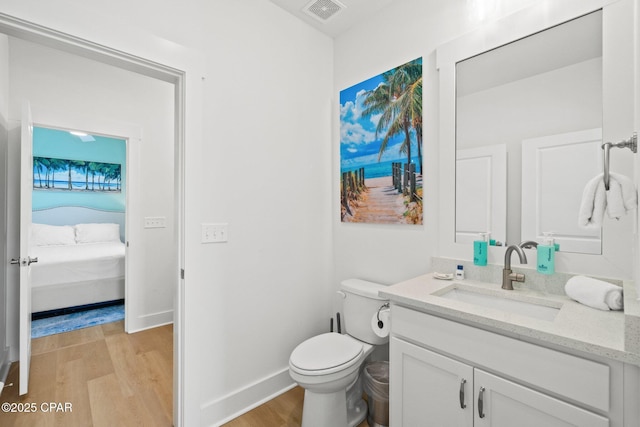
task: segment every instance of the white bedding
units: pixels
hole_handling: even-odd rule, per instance
[[[125,271],[125,245],[120,242],[106,242],[104,243],[93,243],[53,246],[36,246],[31,249],[32,257],[38,257],[38,262],[31,265],[32,288],[53,285],[124,277]]]

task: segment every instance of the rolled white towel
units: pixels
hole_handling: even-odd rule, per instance
[[[623,296],[622,287],[610,283],[584,276],[574,276],[568,280],[565,286],[565,293],[571,298],[585,305],[602,310],[623,310]]]

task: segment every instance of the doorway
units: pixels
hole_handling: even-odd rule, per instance
[[[33,125],[32,170],[21,173],[32,173],[32,216],[30,255],[39,260],[31,266],[32,339],[125,319],[126,267],[132,264],[126,260],[127,189],[136,173],[130,174],[128,153],[129,137],[108,136],[76,129],[65,129]]]
[[[164,219],[170,227],[170,237],[168,246],[173,247],[172,264],[168,268],[172,271],[167,275],[172,283],[172,288],[168,292],[171,296],[172,307],[174,297],[180,295],[179,287],[180,281],[179,271],[182,264],[183,245],[182,204],[183,196],[182,184],[183,120],[184,114],[181,95],[184,91],[184,76],[182,72],[118,52],[80,40],[21,22],[17,25],[10,19],[0,15],[0,31],[16,36],[21,41],[28,39],[41,47],[44,45],[51,46],[76,58],[90,58],[100,64],[112,67],[114,73],[132,73],[150,80],[170,85],[171,97],[170,105],[164,105],[170,110],[172,130],[168,132],[170,143],[169,151],[173,157],[171,168],[175,178],[169,189],[174,192],[174,205]],[[131,330],[141,330],[149,327],[161,319],[169,318],[179,323],[181,302],[177,301],[175,305],[177,310],[174,316],[173,310],[160,310],[138,319],[136,325],[128,325]],[[180,382],[179,378],[174,378],[174,401],[178,410],[173,413],[177,420],[180,416],[180,390],[177,386]],[[146,213],[137,217],[138,224],[131,233],[132,237],[139,237],[144,231],[144,219]],[[180,351],[180,328],[176,327],[174,338],[174,350],[178,355]],[[138,298],[139,303],[148,305],[149,301]],[[155,241],[164,239],[153,235],[150,240]],[[35,121],[43,123],[48,122],[34,117]],[[123,103],[121,107],[125,109],[130,105]],[[181,369],[173,369],[179,375]],[[166,195],[167,187],[161,189]],[[57,102],[64,102],[63,96]],[[153,211],[150,216],[156,218]],[[176,363],[181,359],[175,357]],[[157,293],[154,288],[151,293]],[[100,103],[99,98],[95,103]],[[181,424],[176,420],[176,425]],[[148,274],[147,270],[142,274]],[[151,258],[152,262],[157,260]]]

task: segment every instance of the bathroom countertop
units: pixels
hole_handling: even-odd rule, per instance
[[[522,288],[512,291],[501,290],[500,285],[470,280],[438,280],[430,273],[388,287],[385,291],[381,291],[380,295],[399,305],[458,321],[520,339],[546,344],[569,351],[573,350],[624,362],[640,365],[640,307],[635,290],[630,284],[625,284],[625,311],[603,311],[583,305],[563,295],[552,295]],[[480,289],[485,293],[500,295],[517,300],[543,300],[550,306],[562,307],[553,321],[549,321],[480,306],[475,304],[438,297],[457,284]]]

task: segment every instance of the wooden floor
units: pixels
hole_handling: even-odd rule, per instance
[[[289,391],[271,400],[224,425],[224,427],[299,427],[301,423],[302,412],[304,396],[304,390],[300,387],[295,387]],[[366,419],[356,427],[369,427]]]
[[[122,321],[32,340],[32,352],[29,393],[22,397],[18,397],[18,363],[13,364],[8,375],[7,383],[0,397],[0,403],[15,403],[10,409],[20,410],[35,409],[32,413],[4,412],[6,404],[0,414],[0,427],[37,426],[83,427],[116,426],[150,426],[155,427],[172,426],[173,389],[173,330],[171,325],[164,326],[132,334],[125,334]]]

